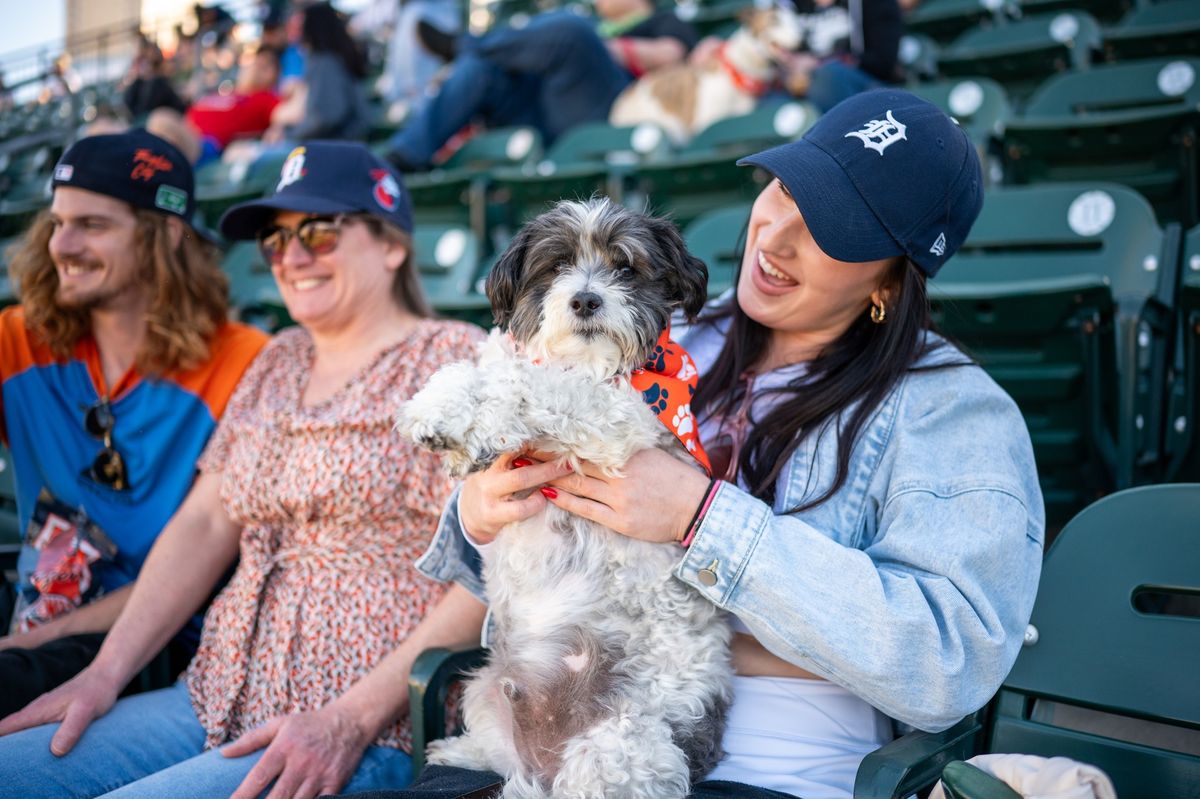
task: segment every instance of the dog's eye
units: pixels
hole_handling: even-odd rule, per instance
[[[617,269],[617,277],[620,279],[631,279],[634,274],[633,268],[628,266]]]

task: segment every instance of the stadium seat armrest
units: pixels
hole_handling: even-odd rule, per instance
[[[854,799],[903,799],[936,782],[945,766],[952,761],[965,759],[975,753],[977,739],[982,730],[980,713],[965,718],[950,728],[940,733],[911,732],[887,744],[868,755],[862,762],[857,773],[854,788]]]
[[[486,650],[481,648],[459,651],[453,651],[443,648],[432,648],[421,653],[414,662],[409,678],[410,715],[412,730],[412,754],[413,776],[417,776],[424,766],[425,750],[430,742],[446,735],[446,700],[451,683],[483,665],[486,659]]]

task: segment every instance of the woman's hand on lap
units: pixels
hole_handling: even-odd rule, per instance
[[[264,725],[246,733],[220,750],[228,758],[245,756],[267,746],[265,751],[230,799],[255,799],[274,781],[274,785],[266,799],[310,799],[320,795],[336,793],[350,781],[371,741],[371,737],[350,713],[333,703],[320,710],[276,717]]]

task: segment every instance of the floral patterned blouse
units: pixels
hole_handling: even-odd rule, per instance
[[[281,332],[249,367],[198,465],[206,473],[222,472],[221,498],[226,512],[242,526],[238,569],[206,614],[201,644],[186,677],[194,710],[207,733],[207,746],[221,745],[277,715],[318,709],[345,692],[398,645],[440,598],[445,587],[419,574],[412,565],[428,545],[453,485],[436,456],[417,448],[394,429],[398,409],[441,365],[472,358],[483,331],[457,322],[421,320],[404,341],[392,346],[330,399],[307,408],[301,403],[314,355],[312,340],[300,327]],[[406,718],[385,731],[376,744],[409,749],[411,736]]]

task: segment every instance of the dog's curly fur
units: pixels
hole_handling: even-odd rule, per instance
[[[666,799],[686,796],[691,782],[709,772],[722,756],[720,741],[730,694],[729,627],[719,610],[671,574],[679,558],[678,547],[632,539],[551,506],[537,516],[505,528],[485,554],[484,575],[496,630],[488,664],[467,685],[464,701],[466,734],[430,745],[430,763],[494,770],[507,777],[503,797]],[[562,203],[525,226],[490,274],[486,289],[498,322],[510,335],[494,330],[478,363],[446,366],[403,409],[401,427],[420,444],[444,452],[455,475],[486,468],[501,452],[531,448],[575,462],[586,460],[613,474],[639,449],[658,446],[690,462],[689,456],[631,386],[626,375],[645,361],[675,308],[693,317],[704,303],[707,275],[703,263],[689,255],[671,223],[629,211],[604,200]]]

